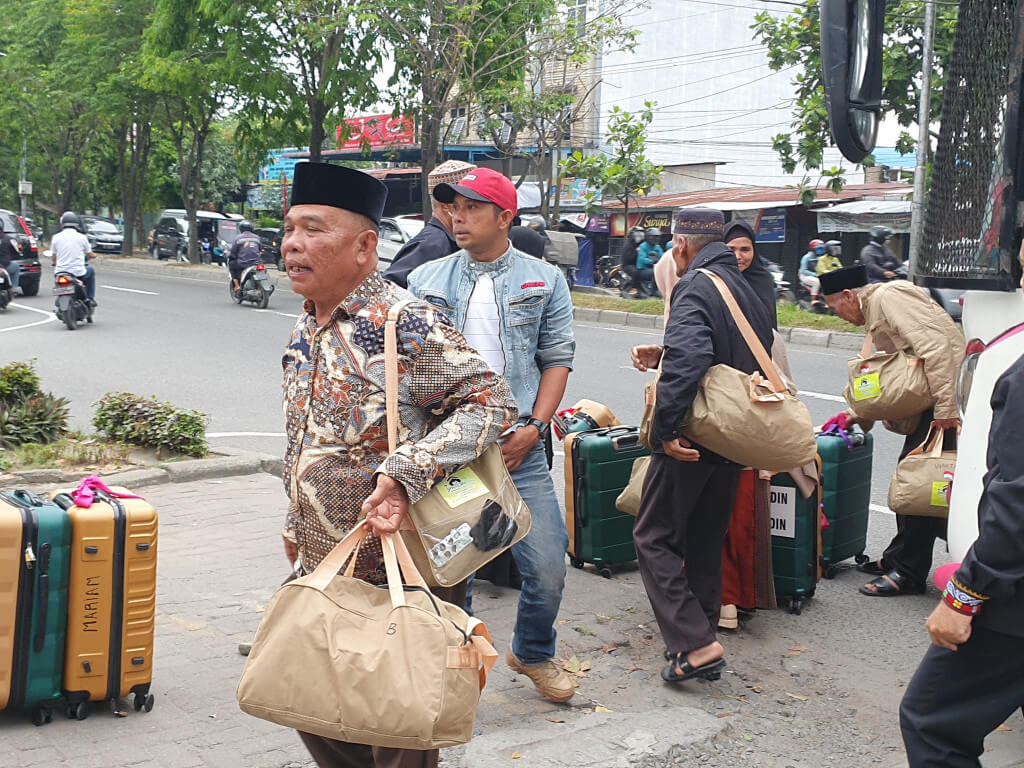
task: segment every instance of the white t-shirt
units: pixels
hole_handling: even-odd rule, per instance
[[[463,330],[463,334],[470,346],[477,350],[494,371],[499,374],[503,374],[505,366],[505,358],[500,331],[500,319],[496,299],[493,279],[489,273],[479,273],[468,306]]]
[[[91,252],[91,246],[86,236],[74,229],[69,227],[54,235],[51,240],[51,249],[56,256],[55,272],[65,272],[78,277],[84,276],[86,272],[86,255]]]

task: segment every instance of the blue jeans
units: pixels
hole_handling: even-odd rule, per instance
[[[568,534],[548,467],[543,442],[539,442],[527,455],[520,467],[510,475],[530,511],[532,522],[530,533],[511,548],[511,553],[522,578],[520,597],[511,648],[513,655],[522,663],[528,665],[540,664],[554,658],[556,647],[556,621],[561,602],[566,571],[565,556],[568,545]],[[471,608],[472,576],[467,589],[466,608]]]
[[[19,286],[20,264],[12,261],[5,269],[9,275],[12,289]]]
[[[92,266],[87,264],[85,275],[81,277],[81,278],[85,285],[88,299],[95,299],[95,271]]]

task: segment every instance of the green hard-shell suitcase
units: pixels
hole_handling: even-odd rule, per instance
[[[822,508],[829,527],[822,528],[822,576],[831,579],[837,574],[836,564],[854,556],[858,565],[870,559],[865,555],[871,488],[873,437],[856,427],[849,434],[852,447],[838,434],[819,435],[817,439],[818,451],[822,461]]]
[[[791,613],[801,614],[804,600],[814,595],[819,575],[819,533],[820,529],[819,498],[817,494],[805,499],[796,487],[790,475],[785,472],[772,477],[770,488],[772,550],[772,560],[775,591],[780,604],[788,602]]]
[[[627,485],[635,459],[650,454],[639,442],[638,427],[619,426],[575,433],[567,438],[566,495],[566,522],[570,540],[569,551],[570,561],[575,568],[582,568],[586,562],[596,565],[600,574],[606,578],[612,577],[611,565],[635,561],[636,555],[633,539],[634,518],[619,511],[615,503],[618,496]]]
[[[29,713],[36,726],[48,722],[60,696],[65,647],[71,534],[71,521],[62,508],[26,491],[0,491],[0,709],[17,709]]]

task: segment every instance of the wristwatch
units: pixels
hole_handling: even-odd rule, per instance
[[[535,427],[538,431],[540,439],[546,439],[547,436],[550,430],[550,424],[539,419],[535,418],[531,418],[525,423],[527,425]]]

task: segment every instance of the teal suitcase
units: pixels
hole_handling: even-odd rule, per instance
[[[71,534],[71,520],[62,508],[29,492],[17,490],[0,492],[0,709],[15,709],[29,713],[34,724],[41,725],[51,719],[51,711],[60,698],[65,649]]]
[[[788,603],[791,614],[801,614],[804,600],[814,595],[818,579],[819,557],[819,531],[820,519],[817,494],[807,499],[803,498],[789,474],[784,473],[773,476],[770,485],[772,564],[776,596],[781,604]]]
[[[856,427],[848,434],[852,447],[839,434],[824,434],[817,437],[818,452],[822,462],[822,506],[828,526],[822,528],[822,575],[829,579],[834,578],[837,572],[836,564],[853,556],[859,565],[869,559],[865,554],[870,501],[873,446],[873,437]]]
[[[608,578],[613,574],[609,566],[633,561],[637,558],[633,540],[634,518],[619,511],[614,502],[628,483],[635,459],[650,454],[639,442],[638,427],[620,426],[580,432],[571,435],[566,477],[566,522],[570,537],[569,555],[571,564],[578,569],[588,563],[596,565],[601,576]]]

